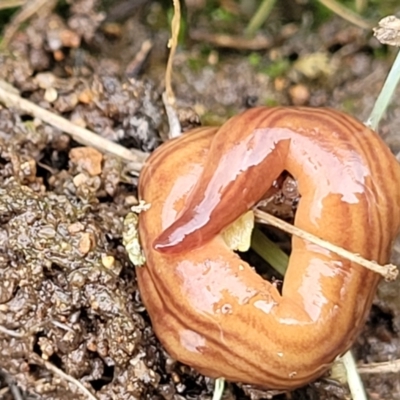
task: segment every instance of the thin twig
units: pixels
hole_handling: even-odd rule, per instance
[[[24,400],[22,395],[21,392],[20,388],[14,383],[9,383],[11,394],[13,395],[14,399],[15,400]]]
[[[12,397],[13,395],[14,400],[24,400],[20,389],[17,385],[15,381],[9,374],[5,373],[3,376],[10,390]]]
[[[189,34],[191,39],[197,41],[210,43],[215,46],[225,48],[230,48],[240,50],[263,50],[271,47],[273,42],[269,37],[259,34],[251,38],[247,38],[243,36],[236,35],[218,34],[211,33],[204,30],[194,30],[192,29]]]
[[[26,335],[26,333],[16,332],[18,331],[11,330],[1,325],[0,326],[0,333],[2,333],[15,338],[24,338]]]
[[[396,279],[398,275],[398,271],[396,266],[392,264],[387,264],[382,266],[373,261],[367,260],[359,255],[353,253],[319,238],[269,214],[257,209],[254,212],[255,216],[259,221],[276,227],[284,231],[308,241],[337,254],[342,257],[347,259],[381,275],[388,281],[391,281]]]
[[[73,329],[64,323],[61,322],[56,320],[52,320],[48,322],[52,323],[51,324],[59,328],[70,332],[75,333],[74,329]]]
[[[62,371],[58,368],[49,362],[37,356],[37,362],[44,365],[47,369],[51,371],[56,375],[57,375],[68,382],[74,385],[90,400],[98,400],[96,396],[95,396],[80,382],[76,379]],[[26,333],[15,332],[0,325],[0,332],[5,334],[9,336],[15,337],[20,339],[28,335],[28,332]],[[32,330],[29,331],[32,332]]]
[[[168,138],[172,139],[180,136],[182,131],[176,108],[176,99],[173,91],[172,84],[173,61],[175,55],[179,37],[181,13],[180,8],[180,0],[173,0],[174,14],[171,23],[171,37],[168,43],[170,50],[165,73],[165,91],[162,96],[163,103],[165,108],[168,120],[169,128]]]
[[[363,374],[368,374],[395,373],[399,373],[400,371],[400,359],[396,360],[378,363],[362,364],[357,367],[360,373]]]
[[[36,363],[43,366],[52,372],[56,375],[68,382],[74,385],[90,400],[98,400],[96,396],[91,393],[80,381],[67,374],[55,366],[51,363],[43,359],[36,355],[34,355],[33,358]]]
[[[22,23],[26,21],[30,18],[44,6],[54,7],[56,3],[54,0],[51,0],[53,4],[51,4],[49,0],[28,0],[15,16],[13,18],[11,22],[5,30],[3,37],[2,46],[7,47],[11,40],[18,30]]]
[[[27,330],[25,331],[22,327],[22,331],[13,330],[5,327],[6,326],[0,325],[0,334],[2,333],[15,338],[19,338],[20,339],[25,338],[33,334],[40,328],[49,324],[53,324],[53,325],[58,327],[69,331],[74,332],[74,330],[66,325],[58,321],[50,319],[46,319],[46,320],[40,322],[32,326]]]
[[[336,14],[348,21],[361,28],[366,29],[371,29],[372,25],[350,9],[338,2],[333,0],[319,0],[319,2]]]
[[[166,113],[169,127],[168,138],[171,139],[179,137],[182,133],[182,129],[180,121],[176,110],[174,106],[169,103],[168,97],[166,92],[164,92],[162,96],[162,99]]]
[[[66,119],[42,108],[31,102],[17,95],[5,90],[0,83],[0,103],[3,103],[7,108],[13,107],[43,121],[56,128],[69,134],[76,141],[87,146],[91,146],[103,152],[112,154],[126,161],[136,163],[142,164],[148,156],[148,154],[136,149],[129,150],[122,146],[102,137],[87,129],[77,126]],[[139,164],[131,164],[137,167]]]
[[[167,63],[165,75],[165,88],[167,99],[170,105],[175,105],[175,96],[172,87],[172,78],[173,62],[176,50],[178,43],[178,39],[179,35],[181,14],[180,7],[180,0],[173,0],[174,10],[174,14],[171,23],[171,37],[168,43],[168,47],[170,48],[170,51]]]
[[[142,44],[140,49],[136,54],[134,58],[128,65],[125,70],[125,73],[127,77],[132,78],[138,75],[142,68],[150,52],[153,47],[153,43],[150,39],[146,39]]]
[[[1,0],[0,6],[0,10],[5,9],[18,7],[24,4],[28,0]]]

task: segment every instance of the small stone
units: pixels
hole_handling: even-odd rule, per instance
[[[289,89],[289,93],[292,101],[294,105],[303,105],[307,103],[309,101],[310,97],[310,93],[308,89],[305,85],[301,84],[296,84]]]
[[[112,268],[115,262],[115,258],[112,256],[103,256],[102,259],[102,263],[105,268],[110,269]]]
[[[40,88],[44,89],[48,89],[53,87],[56,85],[57,79],[54,74],[48,72],[44,72],[36,75],[34,80],[38,85]]]
[[[84,104],[88,104],[92,103],[95,96],[92,90],[88,88],[85,88],[79,95],[78,97],[79,101],[80,102]]]
[[[79,242],[79,247],[78,249],[81,254],[84,255],[88,254],[92,247],[92,245],[93,243],[91,234],[86,232],[82,234],[82,235]]]
[[[73,182],[76,187],[80,187],[81,186],[87,182],[89,178],[86,174],[82,173],[80,173],[73,178]]]
[[[56,89],[52,87],[46,89],[44,94],[44,98],[47,102],[52,103],[58,98],[58,93]]]
[[[93,148],[89,147],[80,147],[71,149],[69,154],[71,162],[76,165],[78,170],[82,173],[84,171],[88,173],[92,176],[100,175],[102,170],[102,165],[103,155],[97,150]]]
[[[83,231],[84,229],[84,225],[80,222],[76,222],[68,226],[68,232],[72,235],[76,234]]]
[[[126,205],[130,207],[135,206],[139,204],[138,199],[133,195],[127,195],[124,200]]]

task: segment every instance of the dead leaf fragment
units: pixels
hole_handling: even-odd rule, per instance
[[[230,249],[234,250],[238,250],[243,252],[249,250],[251,242],[251,237],[254,226],[254,215],[252,209],[244,214],[231,224],[222,231],[221,233],[224,240]]]
[[[388,16],[379,21],[378,27],[373,28],[374,35],[380,43],[400,47],[400,19],[392,15],[393,16]]]

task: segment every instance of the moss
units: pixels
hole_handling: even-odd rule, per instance
[[[389,57],[388,56],[389,50],[388,52],[389,46],[387,46],[383,45],[373,49],[373,58],[377,60],[385,60]]]
[[[238,18],[237,17],[228,11],[222,8],[217,8],[211,12],[211,16],[214,21],[219,22],[223,22],[230,23],[236,20]]]
[[[272,78],[275,78],[284,75],[288,70],[290,66],[290,64],[289,60],[285,59],[281,59],[276,61],[265,67],[261,69],[260,68],[260,72],[265,74]]]
[[[228,119],[233,116],[237,114],[237,109],[233,107],[226,107],[224,116],[219,115],[211,111],[205,113],[200,117],[201,121],[201,125],[206,126],[218,126],[223,124]]]
[[[207,64],[205,55],[202,55],[198,57],[190,57],[187,59],[187,63],[190,69],[194,72],[200,72]]]
[[[253,52],[249,54],[248,59],[250,65],[254,67],[259,67],[262,61],[262,56],[259,54],[261,53]]]
[[[264,105],[268,107],[272,107],[280,105],[279,104],[277,100],[273,98],[266,98],[265,100],[264,98],[263,105]]]
[[[343,111],[346,112],[351,115],[352,114],[354,114],[356,107],[355,100],[351,98],[348,98],[343,101],[342,106]]]

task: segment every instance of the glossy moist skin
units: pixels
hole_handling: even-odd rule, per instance
[[[140,215],[140,238],[147,261],[146,266],[137,269],[140,291],[157,336],[170,354],[176,359],[193,367],[205,375],[277,389],[293,389],[314,380],[326,371],[333,360],[351,346],[365,321],[379,280],[379,275],[317,246],[295,237],[292,241],[292,251],[281,294],[271,283],[263,279],[224,244],[219,232],[257,202],[283,170],[287,170],[297,179],[301,196],[295,219],[296,226],[368,259],[386,263],[400,223],[400,167],[390,151],[378,135],[350,116],[330,109],[277,107],[271,108],[253,108],[230,119],[220,128],[201,128],[163,145],[150,157],[140,176],[140,197],[152,206]]]

